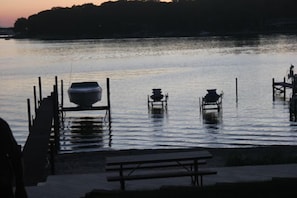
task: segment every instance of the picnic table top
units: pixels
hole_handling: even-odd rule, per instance
[[[151,163],[165,162],[176,161],[198,160],[207,159],[212,157],[211,153],[205,150],[200,150],[202,151],[182,151],[178,152],[162,153],[150,154],[130,155],[121,156],[107,157],[106,160],[106,165],[119,165],[130,164]]]

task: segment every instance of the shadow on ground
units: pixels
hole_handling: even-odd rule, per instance
[[[85,198],[134,198],[138,197],[145,198],[166,198],[168,197],[173,198],[188,197],[186,198],[198,197],[202,197],[215,198],[219,197],[238,198],[251,198],[266,197],[273,198],[279,197],[286,198],[297,197],[297,178],[273,178],[272,181],[262,182],[235,183],[231,184],[217,184],[213,186],[207,186],[202,188],[188,187],[163,187],[158,190],[131,191],[114,191],[94,190],[86,194]]]

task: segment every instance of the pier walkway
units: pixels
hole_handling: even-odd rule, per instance
[[[25,183],[27,185],[37,185],[38,183],[46,180],[47,174],[46,166],[48,162],[48,153],[50,137],[52,126],[53,115],[54,111],[53,106],[53,95],[43,99],[40,103],[39,107],[35,113],[35,118],[33,121],[32,126],[28,127],[31,129],[23,150],[24,173]]]

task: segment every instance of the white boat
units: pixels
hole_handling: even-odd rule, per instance
[[[80,107],[90,107],[95,103],[101,100],[102,90],[102,89],[98,83],[96,82],[73,82],[68,90],[68,93],[70,101],[71,102],[78,105]]]

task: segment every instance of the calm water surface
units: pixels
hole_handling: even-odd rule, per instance
[[[103,100],[96,105],[106,104],[106,78],[110,78],[112,115],[112,126],[110,131],[104,119],[105,112],[84,112],[66,113],[65,125],[63,129],[63,137],[61,141],[61,149],[105,149],[180,148],[201,146],[206,147],[240,147],[260,145],[297,145],[297,124],[289,121],[288,104],[280,99],[272,102],[272,78],[281,81],[288,71],[290,64],[297,64],[297,36],[279,35],[275,36],[261,36],[249,38],[212,37],[194,38],[94,40],[55,41],[21,40],[0,40],[0,67],[1,71],[0,86],[0,108],[1,116],[8,121],[18,142],[23,145],[28,134],[27,113],[27,98],[33,99],[33,86],[38,84],[38,77],[42,77],[43,96],[49,95],[56,76],[64,81],[65,91],[71,82],[95,80],[99,82],[104,90],[103,95]],[[224,91],[223,110],[220,114],[213,112],[202,115],[199,110],[199,98],[206,94],[206,89],[216,88],[219,92]],[[162,88],[163,93],[169,93],[168,111],[154,112],[147,109],[147,95],[151,94],[151,88]],[[238,103],[236,103],[235,84],[235,78],[238,78]],[[64,106],[73,106],[65,95]]]

